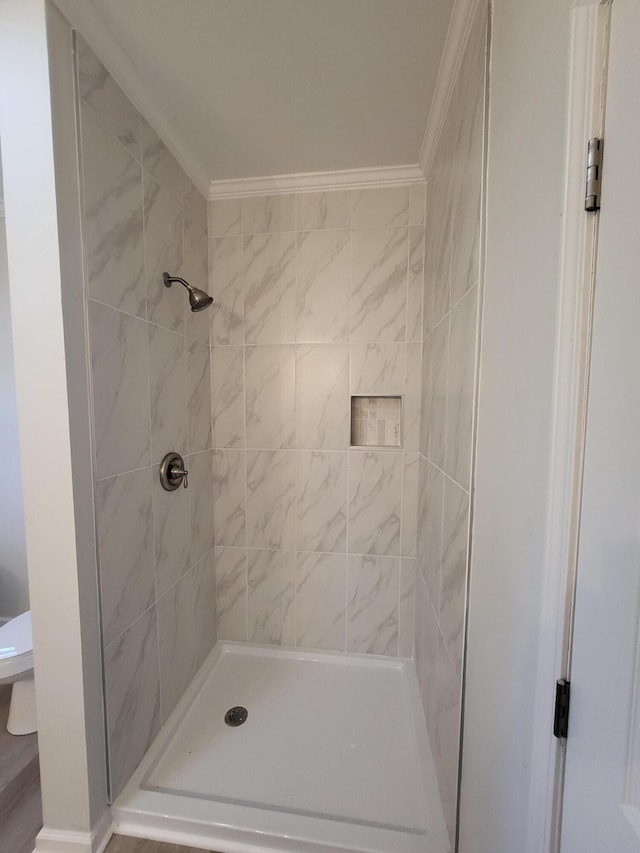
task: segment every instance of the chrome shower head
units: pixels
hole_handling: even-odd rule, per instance
[[[166,287],[171,287],[172,282],[179,282],[189,291],[189,301],[192,312],[197,312],[203,310],[213,303],[213,299],[206,292],[194,287],[182,278],[175,276],[170,276],[168,272],[163,272],[163,282]]]

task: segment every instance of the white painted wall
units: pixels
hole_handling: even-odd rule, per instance
[[[545,558],[556,314],[559,289],[559,264],[567,99],[571,0],[494,0],[490,70],[486,259],[472,559],[460,818],[460,853],[521,853],[530,849],[529,816],[537,658],[541,620],[541,596]]]
[[[36,846],[39,851],[92,849],[91,832],[107,807],[95,549],[93,524],[87,394],[87,373],[83,313],[77,168],[70,31],[57,12],[51,10],[48,21],[46,0],[1,0],[0,5],[0,123],[15,366],[36,677],[37,707],[46,711],[38,715],[44,825]],[[57,121],[52,123],[52,100]]]
[[[4,213],[0,211],[0,445],[3,455],[3,484],[0,490],[0,620],[16,616],[29,608],[29,602],[23,500],[15,384],[8,273],[7,264]]]

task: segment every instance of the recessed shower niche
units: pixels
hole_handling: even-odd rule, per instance
[[[400,448],[402,444],[402,396],[351,396],[351,446],[380,447],[391,447]]]

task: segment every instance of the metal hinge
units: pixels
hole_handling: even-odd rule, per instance
[[[559,679],[556,683],[556,694],[554,720],[554,734],[556,738],[567,738],[570,700],[570,682],[565,679]]]
[[[586,212],[597,212],[600,208],[601,181],[602,159],[602,138],[594,137],[588,141],[586,179],[585,208]]]

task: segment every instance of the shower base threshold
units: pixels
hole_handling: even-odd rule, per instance
[[[246,644],[218,643],[111,809],[116,833],[228,853],[262,853],[268,851],[366,853],[446,853],[450,850],[412,661],[368,655],[306,652]],[[238,705],[248,710],[246,721],[233,727],[225,723],[225,714]]]

